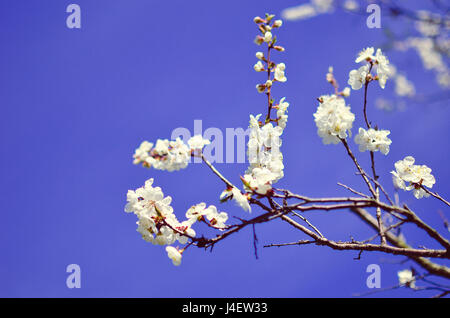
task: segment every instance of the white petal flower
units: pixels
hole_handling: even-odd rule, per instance
[[[284,63],[278,63],[275,68],[274,75],[275,79],[280,82],[286,82],[287,80],[287,78],[285,76],[285,72],[284,72],[286,67]]]
[[[345,87],[343,91],[342,92],[342,96],[347,97],[349,97],[351,93],[351,91],[349,87]]]
[[[373,47],[369,47],[359,52],[358,56],[355,61],[357,63],[359,63],[363,61],[369,61],[374,59],[375,58],[373,55],[375,51]]]
[[[257,72],[261,72],[264,71],[264,66],[261,61],[258,61],[254,66],[254,70]]]
[[[398,276],[399,282],[401,285],[405,285],[411,288],[415,288],[415,278],[411,270],[407,269],[400,271],[397,272]]]
[[[251,208],[248,201],[248,197],[247,196],[242,194],[240,190],[234,187],[233,187],[231,191],[233,196],[233,198],[240,207],[245,211],[251,212]]]
[[[272,41],[272,33],[270,31],[266,31],[268,32],[265,32],[264,37],[264,42],[266,42],[267,43]]]
[[[146,160],[149,156],[149,153],[152,147],[153,147],[153,143],[151,143],[147,141],[143,141],[140,145],[135,151],[135,153],[133,156],[134,159],[133,164],[139,164],[146,161]]]
[[[339,143],[341,139],[347,138],[348,134],[351,134],[351,130],[355,116],[350,110],[350,107],[345,105],[345,100],[342,98],[335,95],[325,95],[320,98],[321,102],[319,105],[317,110],[314,114],[315,122],[318,129],[318,135],[321,137],[324,144],[328,144],[332,143],[335,144]]]
[[[217,228],[222,230],[226,228],[225,222],[228,220],[228,214],[225,212],[218,212],[217,208],[213,205],[210,205],[206,210],[206,218],[210,223],[213,227]]]
[[[272,188],[272,182],[278,177],[267,168],[254,168],[251,174],[244,174],[243,181],[247,191],[254,192],[261,195],[267,195]]]
[[[353,90],[359,90],[364,84],[365,86],[367,76],[369,73],[369,65],[366,64],[361,67],[357,70],[354,70],[350,71],[349,76],[348,84],[352,87]]]
[[[273,24],[273,27],[281,27],[283,22],[282,20],[275,20]]]
[[[202,202],[188,209],[186,213],[186,218],[190,220],[199,221],[205,214],[206,216],[206,204]]]
[[[171,246],[167,246],[166,249],[167,254],[168,252],[168,256],[172,261],[172,262],[175,266],[179,266],[181,263],[182,256],[180,252],[175,248]]]
[[[203,149],[204,146],[210,144],[210,141],[206,139],[203,138],[202,135],[195,135],[188,140],[188,144],[190,148],[190,149],[194,150]]]
[[[154,244],[161,245],[171,245],[177,238],[177,233],[170,227],[177,228],[180,224],[173,213],[173,209],[170,205],[172,200],[170,196],[165,197],[160,187],[153,187],[153,179],[149,179],[145,183],[144,187],[139,188],[134,191],[129,190],[127,194],[127,204],[125,208],[125,212],[133,212],[138,218],[138,226],[137,231],[141,234],[143,239]],[[171,227],[167,226],[169,223]]]
[[[289,102],[285,102],[285,97],[283,97],[280,101],[277,107],[277,120],[278,126],[282,128],[283,129],[286,127],[288,116],[286,113],[289,106]]]
[[[387,58],[381,51],[381,49],[377,49],[375,58],[377,66],[377,71],[378,79],[380,87],[384,89],[385,87],[386,81],[388,78],[390,74],[389,64],[389,60]]]
[[[436,181],[434,176],[431,173],[431,169],[425,165],[415,165],[415,160],[412,156],[408,156],[401,160],[397,161],[395,164],[395,171],[390,171],[393,176],[393,181],[395,186],[404,190],[407,191],[413,190],[413,195],[418,199],[424,197],[428,197],[429,195],[422,187],[424,186],[430,188],[432,188]]]
[[[363,128],[359,128],[359,132],[355,137],[355,143],[359,145],[359,151],[363,152],[366,151],[379,151],[386,155],[389,153],[389,147],[392,142],[387,136],[391,133],[387,130],[376,130],[372,128],[368,129],[367,131]]]
[[[135,158],[134,163],[142,163],[146,167],[152,167],[159,170],[173,171],[182,169],[187,167],[190,157],[190,150],[179,137],[177,139],[173,141],[158,139],[154,147],[152,143],[144,142],[136,151],[134,157]]]

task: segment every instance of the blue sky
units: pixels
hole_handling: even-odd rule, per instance
[[[270,12],[279,15],[283,8],[294,5],[299,1],[116,1],[76,1],[82,11],[82,27],[79,31],[65,26],[67,1],[17,1],[0,2],[0,122],[2,154],[0,158],[0,181],[2,212],[0,238],[0,297],[351,297],[353,293],[369,291],[365,285],[368,264],[380,264],[382,271],[382,288],[397,284],[396,270],[409,266],[392,264],[402,259],[376,253],[364,253],[361,260],[355,262],[356,252],[338,252],[318,246],[262,248],[265,243],[286,242],[306,238],[280,221],[256,226],[259,243],[259,260],[254,257],[251,229],[247,229],[217,245],[212,253],[192,248],[184,255],[181,267],[173,267],[163,248],[144,242],[135,230],[135,216],[123,213],[127,190],[138,188],[151,176],[166,195],[173,196],[173,207],[180,218],[191,205],[201,202],[217,205],[223,185],[204,165],[194,164],[179,172],[148,170],[132,164],[132,154],[141,141],[169,138],[174,127],[193,129],[194,119],[201,119],[204,127],[231,128],[247,126],[249,114],[257,114],[266,110],[265,97],[256,92],[254,85],[263,79],[253,69],[257,47],[253,42],[257,30],[252,20],[254,16]],[[364,17],[336,13],[301,22],[286,22],[278,32],[279,42],[287,48],[285,53],[276,55],[277,60],[286,63],[288,81],[274,90],[276,99],[285,96],[290,103],[289,122],[282,139],[286,176],[278,185],[309,196],[326,196],[347,194],[336,185],[341,182],[363,190],[363,186],[342,146],[324,146],[317,135],[312,115],[317,107],[316,97],[332,92],[324,77],[329,65],[333,65],[337,79],[343,87],[358,51],[367,46],[376,46],[383,41],[383,29],[367,29]],[[449,198],[448,133],[448,104],[408,104],[404,112],[387,113],[374,108],[375,97],[394,98],[389,81],[384,91],[374,84],[369,90],[369,116],[383,128],[391,130],[392,147],[389,156],[377,155],[380,178],[391,192],[390,172],[395,162],[409,155],[432,168],[437,180],[434,190]],[[348,240],[350,235],[362,240],[374,233],[347,211],[315,212],[308,217],[333,239]],[[405,55],[395,53],[388,55],[393,62],[403,66],[419,91],[432,92],[435,87],[432,74],[423,70],[416,54],[410,52]],[[416,200],[410,193],[400,193],[400,198],[429,223],[443,230],[437,209],[446,210],[442,203],[431,199]],[[66,288],[66,266],[73,263],[81,265],[82,289]],[[218,168],[236,184],[247,164],[217,164]],[[356,91],[348,100],[357,116],[354,127],[362,126],[362,91]],[[386,297],[429,296],[433,294],[399,290],[380,294]],[[232,203],[225,203],[219,209],[240,217],[248,216]],[[410,228],[409,244],[422,244],[425,235]],[[427,246],[436,247],[435,243],[426,241]],[[367,168],[367,156],[361,156]],[[261,212],[254,208],[253,216]]]

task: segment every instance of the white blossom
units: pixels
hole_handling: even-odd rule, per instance
[[[430,188],[432,188],[435,183],[435,177],[431,173],[431,169],[425,165],[415,165],[415,160],[412,156],[408,156],[401,160],[397,161],[395,164],[395,171],[390,171],[393,176],[393,182],[395,186],[404,190],[407,191],[413,190],[413,195],[418,199],[423,197],[427,197],[430,195],[421,187],[424,186]]]
[[[375,61],[376,59],[377,71],[378,79],[380,87],[383,89],[385,88],[386,81],[388,78],[390,74],[389,65],[389,61],[387,57],[382,53],[381,49],[378,48],[376,52]]]
[[[228,188],[222,192],[220,196],[220,200],[223,202],[227,200],[228,198],[232,198],[236,203],[239,206],[245,211],[251,212],[251,207],[250,207],[248,194],[242,194],[242,192],[238,189],[235,187],[231,187],[233,188]]]
[[[172,261],[172,262],[175,266],[179,266],[181,263],[182,256],[180,252],[175,248],[171,246],[167,246],[166,249],[168,256]]]
[[[206,218],[210,223],[213,227],[217,228],[222,230],[226,228],[225,222],[228,220],[228,214],[224,212],[218,212],[217,208],[213,205],[210,205],[206,210]]]
[[[350,85],[353,90],[359,90],[364,84],[365,86],[367,76],[369,73],[369,65],[364,65],[359,68],[360,69],[350,71],[349,76],[348,84]]]
[[[261,61],[258,61],[254,66],[254,70],[257,72],[261,72],[264,71],[264,66]]]
[[[370,61],[376,58],[373,55],[375,51],[373,47],[367,47],[367,48],[363,50],[358,53],[358,56],[355,61],[357,63],[359,63],[363,61]]]
[[[280,126],[274,127],[271,122],[259,128],[258,120],[261,115],[255,117],[251,115],[249,129],[250,127],[249,141],[247,145],[247,154],[250,165],[246,172],[247,175],[252,175],[252,170],[256,168],[266,168],[274,174],[274,179],[271,181],[276,182],[284,176],[283,170],[284,168],[283,161],[283,157],[280,151],[281,143],[281,139],[280,137],[284,129]]]
[[[263,52],[258,51],[255,55],[257,59],[261,60],[265,57],[264,56]]]
[[[194,150],[203,149],[204,146],[210,144],[210,141],[206,139],[203,138],[202,135],[195,135],[188,140],[188,144],[191,149]]]
[[[405,269],[401,271],[398,271],[397,275],[398,275],[399,284],[404,285],[405,285],[411,288],[415,288],[415,278],[411,270],[407,269]]]
[[[254,192],[261,195],[266,195],[272,188],[272,182],[278,177],[268,169],[264,167],[265,168],[256,168],[252,169],[251,174],[244,174],[243,181],[247,191]]]
[[[347,97],[349,97],[351,92],[350,88],[349,87],[345,87],[343,91],[342,92],[342,96]]]
[[[186,213],[186,217],[188,220],[192,220],[193,222],[198,221],[200,221],[205,214],[206,216],[206,204],[203,202],[189,208]]]
[[[170,142],[168,139],[158,139],[153,148],[153,143],[145,141],[135,151],[133,164],[138,164],[142,163],[143,166],[148,167],[152,167],[159,170],[176,171],[187,167],[190,159],[190,150],[188,146],[184,144],[180,137],[175,140]]]
[[[285,76],[285,67],[286,67],[284,63],[280,63],[276,65],[274,73],[274,76],[276,80],[282,82],[286,82],[287,80],[287,78]]]
[[[135,151],[135,152],[133,156],[134,159],[133,164],[139,164],[146,161],[149,156],[149,153],[152,147],[153,147],[153,143],[151,143],[147,141],[143,141],[140,145]]]
[[[270,31],[266,31],[268,32],[265,32],[263,40],[264,40],[264,42],[268,43],[272,41],[272,33]]]
[[[318,129],[318,135],[321,137],[324,144],[329,144],[331,143],[336,144],[340,142],[340,138],[342,139],[347,138],[347,134],[351,134],[351,130],[355,116],[351,111],[349,106],[346,106],[344,99],[335,95],[325,95],[320,98],[321,102],[320,102],[317,110],[314,114],[315,122]]]
[[[284,129],[286,126],[288,118],[287,111],[289,104],[288,102],[285,102],[285,97],[283,97],[280,101],[277,106],[277,120],[278,126]]]
[[[275,20],[273,24],[273,27],[278,27],[278,28],[282,26],[283,21],[279,19],[277,20]]]
[[[231,191],[232,191],[233,198],[240,207],[245,211],[251,212],[251,208],[248,201],[248,196],[241,193],[241,191],[234,187],[233,187]]]
[[[392,142],[387,136],[390,134],[390,130],[376,130],[372,128],[366,130],[363,128],[359,128],[359,132],[354,139],[355,143],[359,145],[359,152],[370,151],[379,151],[385,155],[389,154],[389,147]]]

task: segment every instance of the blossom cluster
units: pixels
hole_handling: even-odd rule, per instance
[[[259,60],[254,67],[255,71],[259,72],[266,71],[269,77],[264,84],[257,84],[257,90],[262,93],[264,92],[268,95],[270,105],[268,114],[264,122],[260,121],[262,114],[254,116],[250,114],[249,128],[250,132],[247,150],[247,154],[250,165],[242,178],[241,178],[248,196],[254,193],[258,195],[266,195],[271,193],[273,183],[281,179],[284,175],[283,155],[280,151],[281,143],[281,136],[286,126],[288,118],[287,112],[289,105],[283,97],[278,104],[274,105],[270,95],[272,86],[274,82],[287,82],[285,74],[286,65],[283,63],[276,63],[269,59],[269,53],[265,56],[263,52],[257,52],[256,56]],[[256,23],[261,34],[256,37],[255,43],[259,45],[265,42],[268,47],[268,52],[272,49],[279,51],[284,51],[283,47],[275,45],[276,38],[272,35],[271,31],[275,28],[279,28],[282,24],[282,20],[275,20],[272,24],[273,15],[266,15],[265,20],[259,17],[255,17],[254,22]],[[271,117],[270,110],[275,108],[277,116],[274,120]],[[242,201],[237,203],[242,206]]]
[[[340,139],[345,139],[349,135],[351,135],[351,129],[356,116],[351,111],[350,106],[347,106],[344,99],[340,96],[334,95],[324,95],[319,98],[319,105],[316,112],[313,116],[314,116],[318,134],[321,137],[324,144],[336,144],[340,142]]]
[[[196,221],[202,221],[209,226],[223,231],[226,227],[225,223],[229,217],[226,212],[218,212],[216,207],[212,205],[207,208],[205,203],[198,204],[190,208],[186,213],[186,220],[179,222],[170,204],[173,199],[169,196],[165,197],[160,187],[153,187],[153,178],[146,181],[144,186],[134,190],[129,190],[127,194],[127,203],[125,207],[125,212],[129,213],[133,213],[138,217],[137,226],[137,230],[145,241],[153,243],[155,245],[171,245],[177,242],[181,244],[186,244],[189,239],[195,238],[196,233],[192,226]],[[174,265],[179,265],[181,262],[181,256],[183,249],[180,250],[172,246],[167,246],[166,250]]]
[[[390,74],[389,61],[379,48],[375,51],[374,47],[368,47],[360,52],[358,56],[355,61],[356,63],[367,62],[358,69],[350,71],[349,76],[348,84],[355,90],[359,89],[371,80],[372,80],[371,71],[375,66],[377,74],[373,79],[378,80],[380,87],[384,89],[387,80]]]
[[[357,145],[358,143],[360,152],[369,151],[373,151],[371,152],[379,151],[385,155],[389,154],[389,147],[392,142],[387,136],[390,134],[390,130],[377,130],[370,127],[367,131],[363,128],[359,128],[359,131],[354,140]]]
[[[412,156],[408,156],[401,160],[397,161],[395,164],[395,171],[390,171],[393,176],[393,182],[396,187],[408,191],[413,190],[413,195],[418,199],[425,197],[429,197],[429,195],[423,187],[432,188],[435,183],[435,177],[431,173],[431,169],[425,165],[415,165],[415,160]]]
[[[188,140],[188,146],[179,138],[170,141],[167,139],[158,139],[155,144],[144,140],[135,151],[133,157],[134,159],[133,164],[141,164],[145,167],[152,167],[158,170],[175,171],[186,168],[194,151],[203,149],[202,148],[206,145],[210,144],[210,141],[205,139],[200,135],[195,135]]]

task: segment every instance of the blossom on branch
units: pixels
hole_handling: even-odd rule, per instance
[[[399,282],[401,285],[405,285],[411,288],[415,288],[415,278],[412,271],[408,269],[406,269],[401,271],[400,271],[397,273]]]
[[[395,163],[395,167],[396,171],[390,171],[393,176],[393,182],[396,187],[408,191],[413,190],[413,193],[416,198],[419,199],[423,197],[429,197],[429,194],[425,191],[424,187],[432,188],[435,183],[435,177],[431,173],[431,169],[425,165],[414,165],[415,160],[412,156],[408,156],[401,160],[400,160]]]
[[[324,144],[336,144],[340,142],[340,139],[345,139],[349,135],[351,135],[351,129],[356,116],[350,111],[350,106],[346,106],[344,99],[334,94],[332,95],[324,95],[319,98],[320,103],[316,112],[313,116],[314,116],[318,134],[321,137]]]
[[[392,142],[387,136],[390,134],[390,130],[376,130],[372,128],[366,130],[363,128],[359,128],[359,132],[354,139],[355,143],[359,145],[359,152],[370,151],[379,151],[385,155],[389,154],[389,147]]]

